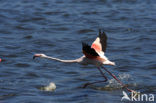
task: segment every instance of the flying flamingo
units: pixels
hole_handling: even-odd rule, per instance
[[[108,80],[107,78],[102,71],[100,67],[101,67],[107,72],[116,80],[124,87],[122,88],[126,88],[128,91],[132,92],[132,90],[127,88],[115,75],[110,72],[103,66],[101,65],[110,65],[115,66],[115,62],[110,61],[105,55],[104,55],[106,51],[107,41],[107,37],[105,33],[106,32],[101,32],[101,30],[99,30],[99,35],[92,44],[90,47],[88,44],[84,43],[82,43],[82,51],[84,55],[81,57],[77,59],[73,60],[64,60],[48,56],[44,54],[35,54],[33,57],[34,60],[37,57],[45,58],[58,61],[66,63],[73,63],[88,64],[92,64],[96,66],[102,75],[105,79],[104,81],[99,81],[91,83],[87,83],[83,86],[84,88],[88,86],[89,85],[102,82],[106,82]]]

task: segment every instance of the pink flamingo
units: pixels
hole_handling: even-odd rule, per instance
[[[96,66],[102,75],[105,79],[104,81],[99,81],[91,83],[87,83],[83,86],[84,88],[88,86],[89,85],[102,82],[106,82],[108,80],[107,78],[102,71],[100,67],[101,67],[107,72],[116,80],[124,87],[122,88],[126,88],[128,91],[132,92],[132,90],[127,88],[116,76],[109,71],[103,66],[101,65],[110,65],[115,66],[115,62],[110,61],[104,54],[105,54],[107,45],[107,37],[105,33],[106,32],[101,32],[101,30],[99,30],[99,35],[92,44],[90,47],[88,44],[84,43],[82,43],[82,50],[84,55],[81,57],[77,59],[73,60],[64,60],[48,56],[44,54],[35,54],[33,57],[34,60],[37,57],[45,58],[58,61],[66,63],[73,63],[88,64],[92,64]]]

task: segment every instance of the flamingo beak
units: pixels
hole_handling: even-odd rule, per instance
[[[33,57],[34,60],[36,57],[40,57],[40,55],[39,54],[35,54]]]

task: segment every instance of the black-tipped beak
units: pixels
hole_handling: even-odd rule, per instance
[[[35,54],[33,57],[34,60],[36,57],[40,57],[42,55],[38,54]]]
[[[34,55],[33,58],[34,59],[37,57]]]

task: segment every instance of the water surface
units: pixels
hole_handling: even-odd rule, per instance
[[[106,66],[111,71],[118,76],[124,83],[129,85],[129,88],[146,93],[151,93],[156,94],[156,74],[155,70],[156,64],[155,65],[156,37],[156,4],[155,0],[91,0],[67,0],[1,0],[0,3],[0,57],[5,60],[0,65],[0,102],[5,103],[84,103],[121,103],[122,89],[118,88],[119,85],[109,76],[109,82],[99,84],[83,89],[82,87],[84,83],[90,82],[103,79],[100,74],[94,66],[85,66],[77,64],[68,64],[42,59],[32,60],[32,56],[36,53],[44,53],[51,56],[63,59],[74,59],[83,55],[81,49],[81,42],[85,41],[91,44],[97,36],[99,28],[103,29],[106,33],[108,37],[108,44],[106,56],[118,65],[114,67],[110,66]],[[49,84],[51,82],[55,82],[57,87],[55,92],[50,92],[42,91],[38,88]],[[109,87],[109,89],[105,88]]]

